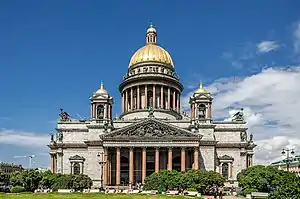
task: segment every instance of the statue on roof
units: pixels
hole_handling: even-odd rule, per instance
[[[70,117],[70,115],[66,112],[62,110],[64,109],[60,109],[61,113],[60,111],[59,118],[60,116],[59,120],[62,121],[70,121],[71,120]]]
[[[151,105],[148,109],[148,113],[149,113],[148,117],[154,117],[154,111],[152,106]]]
[[[232,121],[244,121],[244,115],[243,110],[245,109],[241,108],[241,110],[237,112],[233,115],[233,117]]]

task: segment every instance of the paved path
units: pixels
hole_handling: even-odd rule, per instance
[[[243,197],[229,196],[228,196],[223,196],[223,199],[246,199]],[[213,199],[213,196],[204,196],[205,199],[208,198],[212,198]]]

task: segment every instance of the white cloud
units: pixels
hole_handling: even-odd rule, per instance
[[[275,67],[264,69],[259,73],[243,78],[237,78],[233,77],[220,79],[215,81],[206,88],[213,94],[214,99],[213,104],[213,114],[215,119],[228,119],[234,110],[244,107],[245,117],[248,122],[249,132],[253,133],[258,145],[255,156],[257,163],[269,163],[279,158],[282,147],[291,147],[295,148],[296,153],[300,154],[300,124],[299,120],[300,100],[300,67]],[[186,104],[182,106],[187,110],[189,97],[194,92],[189,92],[181,101]]]
[[[257,45],[257,51],[261,53],[265,53],[277,50],[280,46],[277,42],[278,41],[263,41],[258,44]]]
[[[297,54],[300,54],[300,23],[299,21],[296,25],[296,26],[295,30],[293,34],[294,38],[294,49]]]
[[[49,139],[49,135],[33,133],[29,132],[20,131],[4,129],[0,129],[0,144],[6,144],[24,147],[35,148],[37,148],[47,150],[47,146],[45,146],[49,143],[50,137]]]

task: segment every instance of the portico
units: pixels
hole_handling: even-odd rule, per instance
[[[189,169],[199,169],[199,142],[202,136],[199,134],[188,131],[166,123],[153,117],[150,114],[149,118],[128,126],[128,127],[113,131],[100,137],[103,141],[104,153],[104,160],[106,163],[104,167],[104,184],[109,185],[124,185],[140,183],[144,184],[145,178],[153,172],[158,172],[161,170],[172,170],[183,171]]]
[[[132,146],[128,147],[105,147],[104,152],[105,165],[104,166],[104,185],[124,185],[140,183],[144,184],[145,178],[149,175],[154,172],[158,172],[161,170],[173,170],[182,171],[192,169],[198,169],[199,165],[198,161],[199,149],[198,147],[135,147]]]

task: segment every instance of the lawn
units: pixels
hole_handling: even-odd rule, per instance
[[[110,194],[81,194],[78,193],[74,194],[0,194],[0,199],[97,199],[115,199],[119,198],[124,199],[183,199],[186,197],[182,196],[172,196],[172,197],[164,195],[140,195]]]

